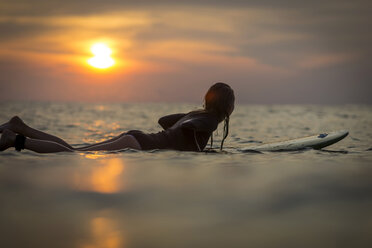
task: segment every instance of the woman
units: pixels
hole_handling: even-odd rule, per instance
[[[174,114],[165,116],[159,119],[159,124],[165,129],[159,133],[147,134],[137,130],[132,130],[109,140],[94,144],[78,148],[73,147],[63,140],[57,137],[32,128],[25,124],[19,117],[15,116],[8,122],[0,126],[0,131],[2,135],[0,142],[0,152],[14,146],[17,151],[25,149],[40,153],[50,153],[66,151],[70,152],[77,151],[111,151],[129,148],[140,150],[165,149],[170,149],[184,151],[203,151],[207,144],[210,137],[212,142],[212,133],[216,130],[219,123],[224,121],[224,133],[221,145],[221,149],[228,134],[229,118],[234,109],[234,103],[235,99],[233,90],[227,84],[219,82],[210,87],[205,96],[205,108],[202,110],[193,111],[186,114]]]

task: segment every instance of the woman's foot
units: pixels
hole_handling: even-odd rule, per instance
[[[4,129],[2,133],[2,135],[0,141],[0,151],[3,151],[9,148],[14,146],[15,141],[16,137],[16,134],[10,130],[8,129]]]
[[[0,133],[4,132],[5,129],[8,129],[12,131],[17,133],[21,133],[22,127],[26,125],[25,124],[22,120],[22,119],[17,116],[13,116],[8,122],[1,125],[0,128]]]

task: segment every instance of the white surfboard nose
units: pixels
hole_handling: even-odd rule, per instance
[[[253,147],[248,147],[244,150],[268,151],[287,151],[304,149],[306,148],[321,149],[328,146],[333,144],[345,138],[349,133],[346,129],[341,131],[332,132],[326,133],[321,133],[317,135],[313,136],[284,141],[280,142],[265,144],[259,146]]]
[[[342,131],[338,131],[330,133],[331,134],[337,136],[341,136],[339,137],[345,138],[347,135],[348,137],[349,131],[345,130],[340,130]]]

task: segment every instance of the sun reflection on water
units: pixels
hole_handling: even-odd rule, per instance
[[[92,237],[90,241],[81,244],[80,248],[114,248],[123,247],[123,239],[122,235],[119,231],[116,224],[112,219],[101,217],[97,217],[92,219],[90,225]]]
[[[83,191],[91,191],[101,193],[108,193],[106,194],[121,192],[124,188],[124,182],[121,176],[125,169],[125,165],[123,161],[117,158],[109,159],[102,160],[100,165],[95,165],[88,169],[88,171],[80,171],[74,175],[74,184],[76,189]],[[89,154],[90,158],[96,159],[99,155]]]

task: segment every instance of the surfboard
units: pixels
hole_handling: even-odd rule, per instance
[[[308,148],[319,149],[329,146],[345,138],[349,133],[348,131],[335,131],[337,132],[323,133],[312,136],[300,138],[279,142],[264,144],[257,146],[244,148],[243,151],[291,151],[304,149]]]

